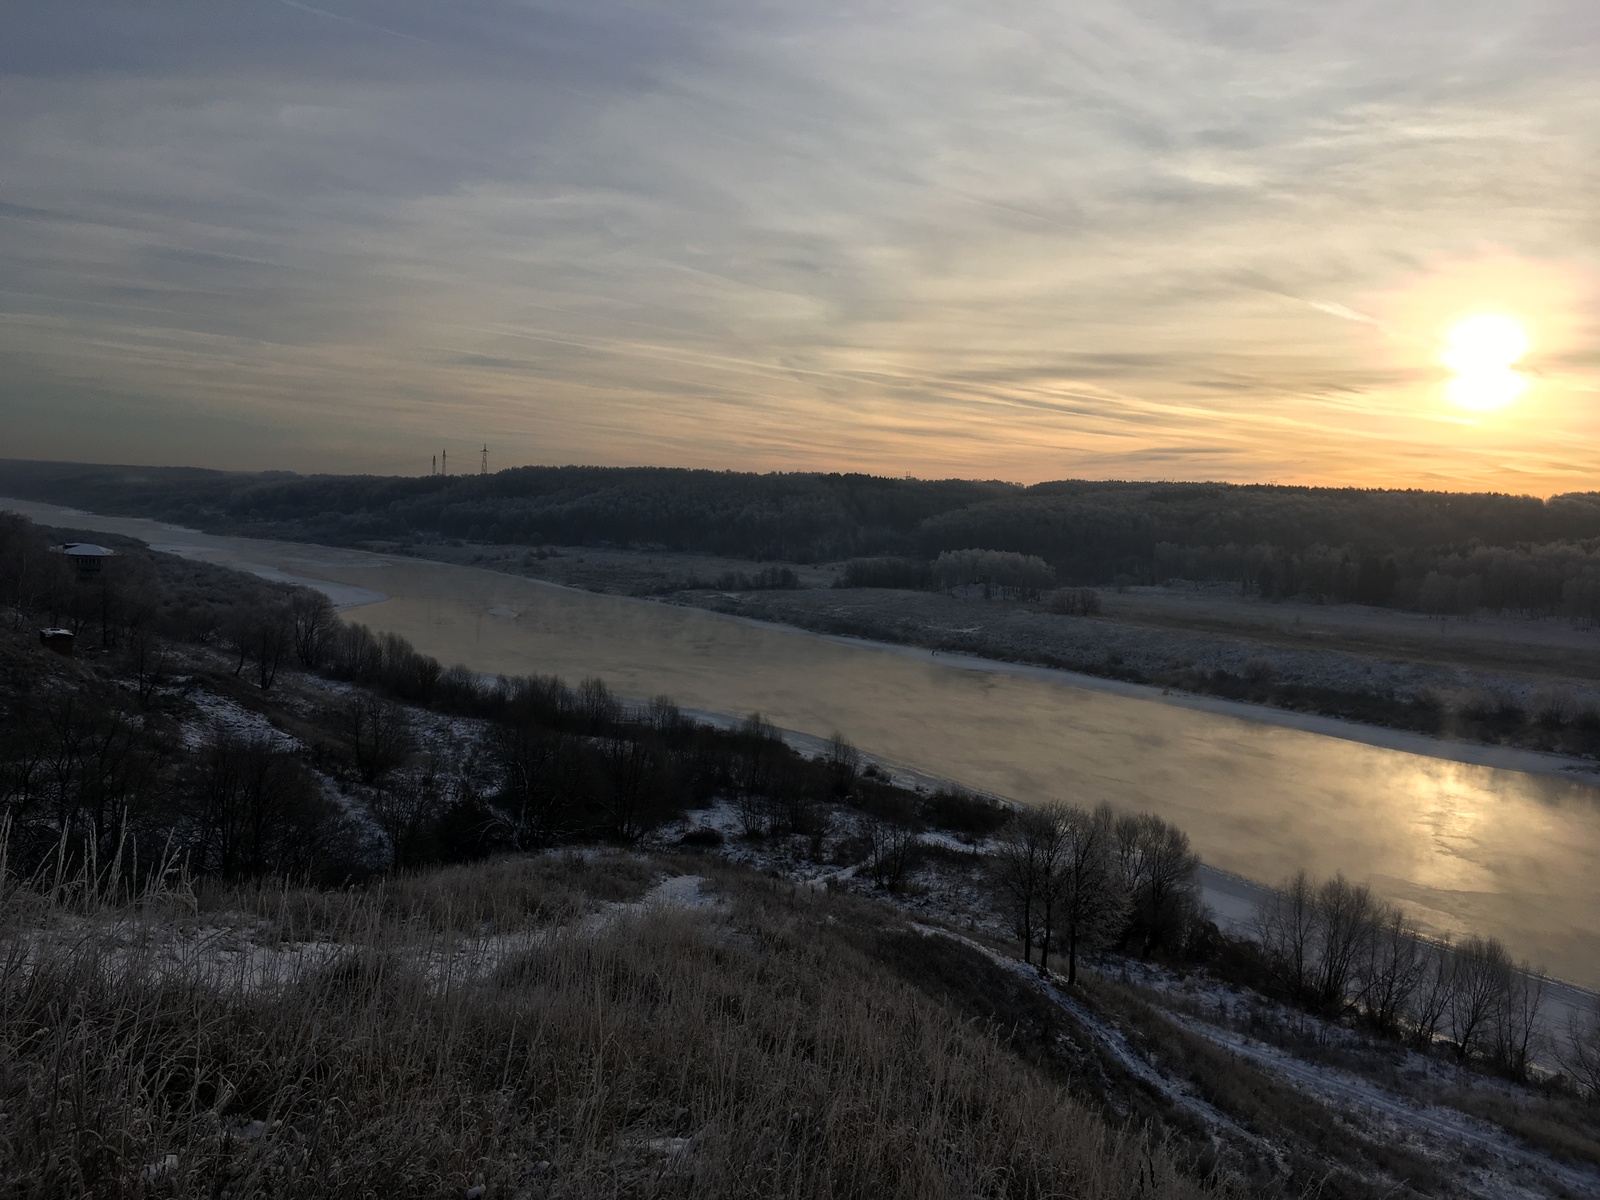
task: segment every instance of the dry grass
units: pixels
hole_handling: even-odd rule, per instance
[[[1381,1197],[1450,1196],[1453,1185],[1449,1177],[1423,1156],[1385,1139],[1366,1137],[1347,1124],[1334,1119],[1328,1108],[1228,1051],[1176,1026],[1132,989],[1108,978],[1086,979],[1085,1000],[1126,1031],[1134,1045],[1150,1057],[1166,1076],[1185,1082],[1194,1093],[1256,1134],[1268,1139],[1298,1179],[1320,1179],[1316,1194],[1329,1200],[1377,1200]],[[1257,1183],[1264,1188],[1268,1176],[1262,1175]]]
[[[1472,1088],[1442,1093],[1438,1100],[1505,1129],[1558,1160],[1574,1165],[1600,1168],[1600,1106],[1587,1104],[1569,1095],[1528,1092],[1517,1098],[1494,1089]]]
[[[1600,1106],[1588,1103],[1552,1084],[1513,1087],[1469,1065],[1459,1068],[1458,1083],[1449,1086],[1411,1065],[1413,1053],[1393,1042],[1371,1037],[1353,1037],[1315,1017],[1270,1005],[1219,1023],[1283,1050],[1304,1061],[1354,1074],[1419,1104],[1448,1106],[1497,1126],[1557,1160],[1574,1166],[1600,1168]],[[1219,1021],[1216,1011],[1197,1000],[1169,994],[1158,996],[1135,987],[1132,991],[1145,1000],[1205,1021]]]
[[[713,910],[616,910],[610,923],[569,918],[641,893],[656,868],[620,857],[610,861],[528,860],[412,877],[361,893],[270,892],[201,897],[198,918],[253,911],[289,941],[312,933],[341,949],[333,958],[296,957],[265,985],[94,932],[88,919],[74,939],[28,943],[14,922],[0,936],[0,1192],[8,1196],[450,1196],[482,1182],[491,1196],[967,1196],[1178,1197],[1198,1194],[1157,1147],[1136,1132],[1115,1132],[988,1034],[881,968],[846,939],[828,934],[831,900],[719,872],[727,902]],[[510,956],[472,955],[487,933],[526,934]]]
[[[661,874],[657,865],[636,855],[612,850],[512,858],[383,877],[359,892],[264,884],[203,884],[197,889],[196,910],[203,918],[211,914],[243,914],[270,924],[282,942],[337,940],[348,935],[351,918],[358,907],[367,919],[417,933],[502,934],[574,920],[611,904],[639,901]],[[353,907],[351,897],[360,894],[361,905]],[[369,937],[364,927],[357,940]]]

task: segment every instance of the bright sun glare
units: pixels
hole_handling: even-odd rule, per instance
[[[1477,411],[1494,411],[1515,401],[1527,387],[1527,378],[1513,367],[1529,349],[1528,337],[1515,319],[1501,314],[1484,313],[1462,319],[1450,330],[1441,360],[1456,374],[1447,387],[1449,396],[1458,406]]]

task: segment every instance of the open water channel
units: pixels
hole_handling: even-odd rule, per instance
[[[480,569],[300,544],[219,537],[136,519],[95,516],[30,502],[0,500],[0,506],[55,525],[122,533],[187,556],[324,585],[354,620],[403,635],[425,653],[484,672],[598,675],[625,697],[668,694],[686,708],[736,714],[759,710],[782,728],[825,737],[837,730],[871,755],[1022,802],[1060,798],[1154,811],[1184,827],[1206,863],[1252,880],[1273,883],[1298,868],[1367,881],[1438,932],[1499,935],[1516,954],[1573,983],[1600,988],[1600,787],[1551,775],[1468,764],[1161,702],[1159,697],[1101,690],[1070,674],[947,658],[730,618],[694,609],[559,588]]]

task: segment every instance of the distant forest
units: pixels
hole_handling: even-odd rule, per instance
[[[0,461],[0,495],[63,503],[95,511],[152,517],[216,532],[350,545],[441,541],[606,546],[691,551],[757,560],[803,562],[884,559],[933,564],[941,555],[976,550],[1008,552],[1042,560],[1062,586],[1103,586],[1184,580],[1231,583],[1268,597],[1364,603],[1462,615],[1484,610],[1600,621],[1600,492],[1551,497],[1224,484],[1063,481],[1026,487],[994,481],[931,481],[820,473],[759,474],[658,468],[526,467],[485,475],[405,477],[325,476]],[[904,578],[925,580],[937,575],[909,570]]]

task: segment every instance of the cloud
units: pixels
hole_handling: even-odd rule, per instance
[[[1445,265],[1495,251],[1592,269],[1599,17],[1579,3],[1527,13],[1497,5],[1420,0],[1301,9],[1185,2],[1007,7],[949,0],[896,9],[825,3],[639,5],[351,0],[207,8],[156,0],[146,6],[19,4],[0,54],[0,353],[15,367],[0,394],[19,453],[72,458],[30,396],[140,396],[151,434],[125,428],[120,458],[389,470],[452,437],[494,443],[497,461],[670,461],[737,468],[851,467],[1028,478],[1193,470],[1206,475],[1405,482],[1418,472],[1480,482],[1572,460],[1571,444],[1600,432],[1570,401],[1594,386],[1594,363],[1572,347],[1523,414],[1567,414],[1559,447],[1532,421],[1496,430],[1491,456],[1472,427],[1442,437],[1431,361],[1384,310],[1384,297]]]
[[[345,22],[362,29],[369,30],[415,42],[427,43],[428,39],[340,13],[332,12],[293,0],[279,0],[280,3],[297,10],[326,19]]]

